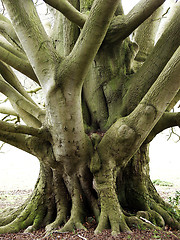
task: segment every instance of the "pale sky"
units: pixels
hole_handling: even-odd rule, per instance
[[[129,12],[133,7],[135,5],[140,1],[138,0],[132,0],[134,1],[130,0],[122,0],[122,3],[124,8],[125,14]]]
[[[125,14],[129,12],[133,7],[134,6],[141,0],[122,0],[122,3],[124,7]],[[176,2],[175,1],[175,0],[166,0],[165,4],[164,2],[165,7],[173,6],[171,5]]]

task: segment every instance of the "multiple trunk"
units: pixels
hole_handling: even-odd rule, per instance
[[[175,20],[161,39],[143,66],[134,60],[138,51],[138,46],[135,42],[131,42],[129,38],[123,39],[122,34],[118,34],[115,23],[125,22],[121,4],[117,1],[95,1],[90,12],[89,18],[72,8],[72,20],[83,28],[78,39],[79,29],[58,15],[56,19],[63,21],[65,26],[58,24],[54,27],[54,39],[55,47],[47,36],[40,23],[30,0],[26,4],[19,0],[17,6],[10,0],[4,0],[16,30],[17,34],[40,83],[45,97],[46,115],[35,106],[33,102],[27,104],[26,95],[21,100],[26,107],[22,108],[14,99],[16,111],[23,116],[23,121],[28,122],[35,116],[37,120],[33,123],[33,128],[27,128],[28,133],[33,136],[23,137],[23,128],[11,126],[12,138],[7,136],[7,126],[3,123],[0,132],[1,139],[14,145],[21,144],[21,148],[37,156],[40,162],[40,174],[33,193],[20,209],[13,211],[4,211],[1,220],[0,233],[11,232],[16,232],[22,229],[32,231],[41,227],[45,227],[48,233],[65,224],[60,231],[72,231],[80,228],[84,229],[83,223],[87,216],[95,216],[97,223],[96,234],[108,227],[112,228],[112,234],[116,234],[120,231],[130,231],[131,227],[163,228],[167,225],[179,229],[180,225],[170,213],[168,204],[163,201],[153,186],[149,174],[148,144],[148,136],[154,136],[157,131],[155,126],[162,116],[169,104],[178,93],[180,85],[179,73],[180,69],[179,58],[180,54],[178,37],[172,35],[177,29],[180,19],[177,11]],[[163,55],[163,61],[159,62],[156,52],[161,53],[165,38],[170,33],[173,39],[173,50],[171,40],[165,43],[172,50]],[[76,1],[75,7],[80,6],[82,12],[89,9],[93,1]],[[164,1],[155,1],[154,10],[151,5],[153,1],[149,3],[145,12],[146,19],[150,14],[149,9],[153,12]],[[46,2],[63,12],[61,3],[48,0]],[[0,79],[0,83],[4,90],[4,95],[11,88]],[[71,7],[68,2],[62,0],[64,9]],[[136,10],[136,8],[125,18],[130,19]],[[129,19],[130,32],[135,26]],[[16,144],[14,140],[17,133],[21,133]],[[109,25],[113,15],[119,16]],[[146,55],[150,54],[151,42],[147,49]],[[64,46],[64,56],[59,56]],[[64,33],[64,40],[57,34]],[[38,24],[39,30],[34,26],[33,21]],[[144,8],[146,0],[139,5]],[[137,60],[142,61],[142,57],[137,56]],[[24,18],[28,26],[23,25]],[[143,219],[149,220],[150,223],[144,222]],[[16,87],[17,91],[22,93],[20,89]],[[28,13],[28,20],[24,13]],[[141,49],[141,41],[138,45]],[[12,90],[13,96],[16,90]],[[42,129],[38,129],[42,123]],[[32,105],[31,110],[27,108]],[[150,20],[146,25],[151,24]]]
[[[40,169],[40,174],[34,190],[32,194],[21,207],[15,210],[4,210],[1,219],[1,225],[0,229],[1,233],[12,232],[17,232],[24,228],[26,232],[33,231],[41,227],[45,227],[47,234],[55,230],[60,226],[64,226],[58,231],[72,231],[75,229],[85,229],[83,224],[87,216],[95,216],[98,224],[95,233],[100,233],[104,228],[112,228],[112,234],[117,234],[121,231],[131,231],[130,229],[135,227],[144,229],[147,228],[163,228],[167,225],[179,230],[179,223],[172,215],[170,210],[171,206],[164,202],[155,189],[149,177],[149,168],[148,145],[143,145],[126,166],[118,169],[110,166],[104,170],[101,167],[101,171],[92,174],[88,166],[84,165],[77,171],[72,174],[68,174],[62,173],[62,167],[59,163],[55,169],[50,168],[48,164],[44,164],[45,158],[41,162]],[[149,220],[151,223],[146,223],[144,219]],[[47,159],[51,158],[49,153]]]

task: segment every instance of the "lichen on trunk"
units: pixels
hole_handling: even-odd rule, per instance
[[[15,109],[27,125],[33,120],[33,127],[27,126],[26,132],[22,126],[1,124],[0,139],[16,146],[36,156],[40,162],[40,173],[33,193],[21,207],[15,211],[3,212],[4,216],[0,218],[0,233],[11,232],[17,232],[24,228],[26,232],[33,231],[44,226],[48,234],[54,231],[64,232],[76,229],[85,229],[84,224],[88,216],[95,217],[97,223],[96,234],[110,227],[114,236],[121,231],[131,232],[132,227],[163,229],[167,225],[174,228],[180,229],[180,224],[170,212],[168,204],[163,201],[152,184],[149,174],[149,157],[147,141],[149,134],[154,137],[154,128],[179,90],[180,84],[179,72],[180,68],[179,29],[180,14],[176,11],[175,16],[166,32],[159,40],[153,51],[148,50],[154,47],[152,43],[148,46],[139,40],[139,46],[127,36],[125,24],[129,25],[127,31],[133,32],[136,27],[136,19],[140,24],[161,5],[164,1],[146,1],[142,1],[127,15],[123,14],[122,6],[120,0],[89,0],[73,1],[74,7],[70,5],[71,1],[58,1],[56,5],[52,0],[45,1],[63,13],[65,17],[56,12],[51,39],[45,32],[31,0],[27,0],[28,5],[22,4],[22,0],[17,0],[18,4],[14,5],[13,0],[3,0],[12,20],[15,29],[35,74],[42,88],[45,101],[45,112],[25,96],[20,99],[28,107],[17,106],[18,101],[13,104]],[[22,91],[3,83],[6,81],[0,78],[0,82],[4,95],[9,90],[11,94],[7,94],[13,101]],[[142,49],[147,51],[147,59],[135,55]],[[152,23],[153,34],[145,38],[154,37],[154,32],[160,21]],[[153,16],[139,29],[139,33],[150,24]],[[64,18],[69,16],[69,10],[72,14],[70,21]],[[172,51],[162,52],[164,46]],[[159,60],[159,54],[163,54],[163,60]],[[142,17],[142,9],[145,9],[144,13],[146,17]],[[79,22],[82,29],[77,28]],[[168,36],[167,43],[163,40]],[[168,41],[171,34],[172,41]],[[124,29],[124,35],[120,33]]]

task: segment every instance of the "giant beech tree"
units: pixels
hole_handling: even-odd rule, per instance
[[[0,32],[2,36],[0,40],[0,92],[7,97],[12,106],[11,110],[1,106],[1,113],[17,116],[23,123],[10,123],[6,121],[0,121],[0,140],[25,151],[37,157],[40,163],[40,173],[33,193],[21,207],[15,210],[7,210],[2,213],[0,220],[0,233],[17,232],[21,230],[32,231],[41,227],[45,227],[48,234],[58,228],[62,231],[71,231],[75,229],[84,228],[83,224],[87,216],[95,216],[97,223],[96,234],[107,228],[111,228],[113,234],[118,234],[121,230],[130,232],[132,227],[163,228],[167,225],[176,229],[180,229],[180,224],[169,210],[169,205],[163,201],[155,189],[150,179],[149,172],[149,166],[148,145],[157,134],[167,128],[180,125],[180,113],[170,111],[180,98],[180,2],[174,1],[173,15],[156,43],[156,38],[161,18],[166,13],[166,9],[162,11],[165,0],[140,0],[128,14],[124,14],[123,6],[120,0],[43,0],[51,10],[53,18],[50,33],[47,32],[37,12],[35,3],[31,0],[2,0],[3,5],[9,16],[0,15]],[[43,107],[37,104],[21,84],[13,68],[25,75],[41,89],[44,101]]]

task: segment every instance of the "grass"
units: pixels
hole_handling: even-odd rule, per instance
[[[157,180],[153,180],[153,184],[161,186],[167,186],[172,187],[173,185],[173,183],[165,181],[159,180],[161,179],[155,179]]]
[[[180,191],[176,191],[175,196],[173,197],[169,197],[169,202],[171,205],[172,206],[169,210],[174,214],[175,214],[175,218],[179,221],[180,221],[180,207],[179,209],[180,205]]]

